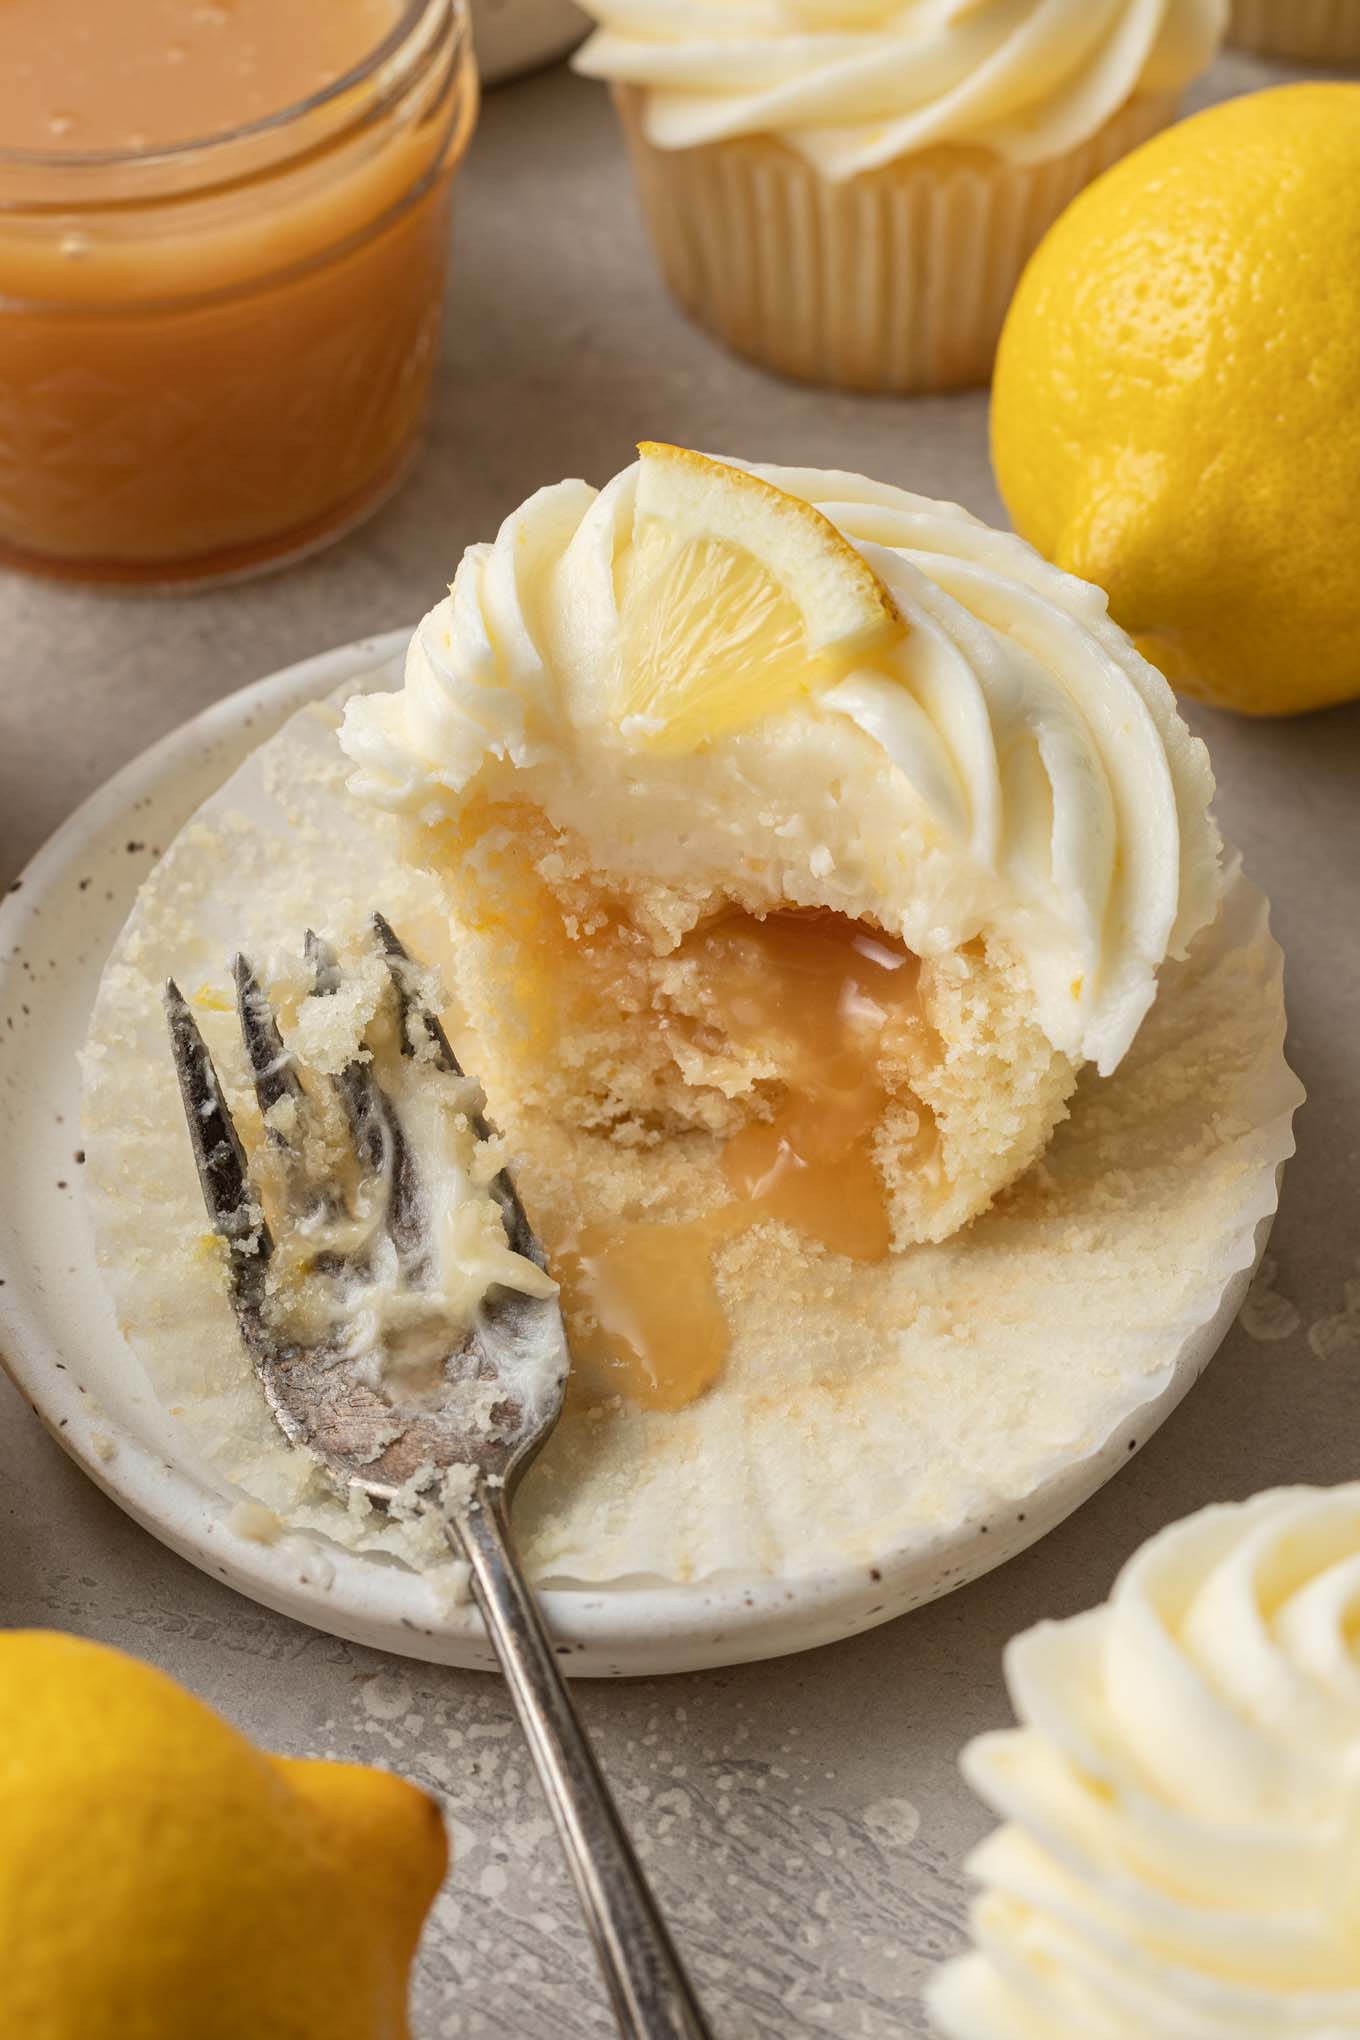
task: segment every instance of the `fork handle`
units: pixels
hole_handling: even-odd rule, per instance
[[[629,2040],[712,2040],[709,2031],[563,1680],[540,1614],[514,1553],[502,1495],[479,1480],[467,1502],[450,1505],[445,1518],[450,1540],[470,1564],[473,1592],[499,1660],[554,1818],[612,2000],[620,2031]]]

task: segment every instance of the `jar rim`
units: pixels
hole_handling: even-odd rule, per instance
[[[320,111],[374,77],[388,63],[398,56],[427,17],[448,14],[459,44],[466,44],[469,35],[468,0],[407,0],[399,18],[379,43],[355,64],[315,92],[250,121],[154,149],[122,148],[94,150],[30,150],[0,146],[0,170],[38,171],[60,176],[65,172],[124,171],[187,164],[205,158],[210,152],[282,131]]]

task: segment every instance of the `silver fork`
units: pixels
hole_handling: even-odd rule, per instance
[[[357,1377],[340,1339],[296,1344],[271,1327],[267,1280],[274,1244],[211,1056],[179,987],[171,980],[164,993],[171,1040],[193,1150],[210,1218],[225,1244],[230,1296],[241,1334],[270,1407],[290,1443],[313,1454],[341,1491],[357,1490],[384,1509],[414,1480],[470,1467],[472,1476],[429,1480],[417,1503],[438,1513],[450,1542],[470,1566],[473,1593],[493,1642],[564,1848],[622,2032],[639,2040],[706,2040],[709,2032],[569,1695],[510,1539],[509,1509],[515,1488],[560,1415],[570,1358],[559,1303],[499,1287],[488,1292],[469,1336],[452,1342],[441,1368],[441,1399],[436,1405]],[[425,1244],[420,1182],[397,1114],[370,1061],[357,1058],[333,1081],[343,1104],[361,1180],[377,1195],[399,1263],[418,1284]],[[285,1129],[314,1107],[250,964],[238,955],[234,967],[238,1020],[268,1139],[302,1172],[301,1145]],[[375,914],[372,932],[387,962],[398,1010],[402,1052],[463,1075],[440,1024],[419,990],[410,957],[386,921]],[[547,1261],[507,1170],[493,1184],[510,1246],[543,1269]],[[335,954],[309,933],[307,951],[317,998],[333,993],[340,982]],[[500,1399],[473,1424],[462,1392],[472,1383],[493,1385]],[[553,1385],[545,1406],[519,1392],[527,1367]],[[320,1190],[340,1210],[340,1189]],[[490,1134],[484,1118],[474,1116],[477,1133]]]

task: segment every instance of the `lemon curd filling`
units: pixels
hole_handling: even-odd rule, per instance
[[[892,1033],[923,1026],[917,990],[919,963],[901,944],[833,913],[788,910],[760,920],[739,911],[726,914],[682,942],[674,963],[693,983],[690,1015],[659,1014],[658,1028],[681,1056],[706,1036],[705,1052],[750,1057],[773,1071],[748,1117],[721,1144],[721,1170],[730,1199],[705,1218],[671,1225],[623,1220],[583,1227],[553,1257],[573,1340],[578,1390],[623,1394],[650,1406],[678,1407],[711,1385],[726,1355],[730,1330],[711,1275],[714,1250],[763,1219],[780,1220],[819,1246],[868,1263],[884,1259],[893,1243],[887,1189],[873,1146],[893,1102],[902,1051],[893,1065]],[[917,1121],[922,1147],[930,1140],[929,1116],[907,1093],[895,1099],[899,1115]]]
[[[854,1260],[878,1261],[891,1249],[892,1229],[884,1184],[873,1150],[874,1137],[910,1064],[904,1042],[893,1062],[893,1035],[925,1027],[918,996],[919,961],[899,943],[833,913],[798,909],[758,920],[740,914],[692,937],[680,953],[692,947],[718,1025],[736,1045],[773,1060],[778,1074],[769,1118],[753,1118],[727,1142],[723,1170],[735,1196]],[[918,1121],[920,1146],[930,1143],[929,1115],[906,1091],[897,1104]]]

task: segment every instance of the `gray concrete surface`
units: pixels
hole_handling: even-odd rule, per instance
[[[874,2040],[926,2031],[915,1995],[928,1966],[962,1942],[964,1853],[987,1825],[954,1770],[962,1738],[1006,1718],[999,1652],[1015,1628],[1102,1599],[1118,1565],[1145,1535],[1205,1502],[1283,1481],[1337,1481],[1360,1472],[1360,1065],[1355,1046],[1360,997],[1360,708],[1272,727],[1196,714],[1219,769],[1221,819],[1268,893],[1288,959],[1293,1059],[1310,1090],[1266,1277],[1202,1385],[1110,1487],[1039,1547],[962,1593],[872,1635],[795,1660],[676,1680],[582,1688],[583,1705],[723,2038]],[[338,550],[276,578],[192,599],[115,598],[0,580],[0,882],[117,765],[212,699],[312,650],[416,618],[460,554],[538,483],[576,472],[602,482],[646,434],[757,457],[860,468],[996,517],[981,397],[882,403],[787,388],[722,355],[672,311],[652,273],[607,102],[559,72],[493,95],[462,183],[446,352],[428,454],[400,499]],[[173,1557],[118,1513],[59,1453],[6,1384],[0,1383],[0,1620],[57,1625],[122,1645],[168,1668],[267,1745],[391,1763],[443,1796],[459,1857],[427,1940],[415,1996],[418,2040],[564,2040],[611,2031],[563,1872],[502,1692],[493,1680],[382,1659],[259,1610]],[[1271,81],[1265,65],[1227,56],[1197,96],[1204,100]]]

